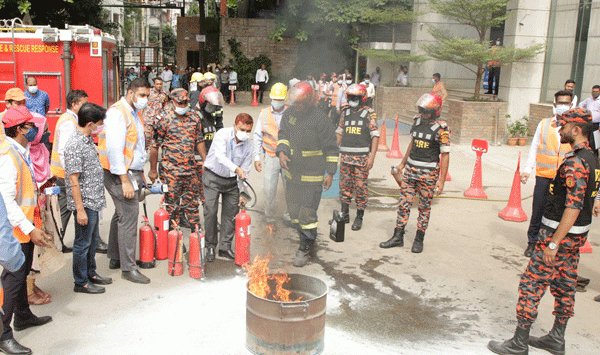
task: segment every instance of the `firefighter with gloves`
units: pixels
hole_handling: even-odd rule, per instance
[[[201,116],[204,139],[207,151],[209,151],[215,132],[222,128],[223,128],[223,110],[224,100],[220,91],[213,86],[209,86],[201,90],[198,104],[194,107],[196,107]]]
[[[365,210],[367,206],[368,196],[367,179],[375,159],[379,137],[379,133],[374,110],[362,104],[366,91],[363,85],[353,84],[345,91],[348,104],[342,109],[342,113],[336,133],[340,154],[340,192],[341,208],[345,219],[345,223],[349,223],[349,206],[354,194],[357,207],[357,214],[352,226],[352,230],[356,231],[361,229]]]
[[[286,188],[286,198],[291,221],[299,232],[300,244],[293,264],[297,267],[302,267],[308,262],[311,249],[316,239],[318,222],[317,211],[321,198],[323,188],[328,189],[331,185],[334,173],[337,169],[338,153],[334,131],[322,110],[317,107],[317,94],[308,82],[302,81],[293,86],[289,93],[289,99],[290,107],[284,112],[281,122],[276,152],[287,181]]]
[[[153,144],[150,151],[150,170],[148,177],[153,182],[158,178],[157,164],[159,148],[162,152],[162,158],[160,164],[160,176],[169,187],[168,191],[165,195],[166,209],[171,217],[178,225],[182,221],[174,214],[176,206],[181,206],[181,212],[189,221],[191,229],[200,224],[199,204],[203,199],[202,183],[196,169],[206,158],[206,152],[200,115],[195,111],[190,109],[188,93],[185,89],[180,88],[171,91],[170,97],[174,108],[163,111],[156,121],[154,128],[154,135]]]
[[[416,234],[411,251],[415,253],[422,253],[424,237],[430,218],[431,204],[434,193],[438,195],[442,193],[448,168],[450,147],[449,130],[446,122],[439,119],[442,104],[442,100],[438,95],[424,94],[417,102],[419,114],[416,116],[410,132],[411,138],[406,154],[400,164],[392,169],[392,174],[400,188],[400,201],[396,225],[393,236],[388,240],[379,244],[381,248],[403,247],[405,228],[409,218],[410,208],[414,197],[417,193],[419,197],[418,209],[419,213]]]
[[[560,142],[570,144],[573,150],[566,154],[547,192],[547,198],[537,242],[529,263],[521,277],[518,289],[518,300],[516,308],[517,326],[514,336],[505,342],[490,341],[487,349],[499,354],[528,354],[528,345],[557,354],[565,354],[565,333],[568,320],[574,316],[574,310],[580,248],[585,244],[592,221],[594,199],[598,192],[600,171],[597,159],[590,148],[588,138],[593,129],[591,113],[583,108],[575,108],[567,111],[558,117]],[[529,337],[530,329],[537,317],[537,308],[548,286],[554,298],[554,324],[548,335],[540,337]]]

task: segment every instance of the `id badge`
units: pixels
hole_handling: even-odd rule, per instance
[[[139,189],[137,181],[134,176],[131,172],[128,172],[133,189],[137,192]]]

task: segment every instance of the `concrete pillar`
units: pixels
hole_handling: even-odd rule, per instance
[[[600,59],[597,54],[600,53],[600,8],[597,6],[592,6],[591,11],[590,24],[588,34],[587,48],[584,72],[584,78],[583,83],[577,83],[581,88],[581,94],[579,98],[580,102],[591,96],[591,87],[594,85],[600,85]]]
[[[501,70],[499,94],[500,99],[508,101],[508,112],[514,120],[529,114],[529,103],[539,103],[542,86],[545,54],[542,53],[527,61],[504,66]],[[551,1],[527,0],[510,0],[507,7],[507,17],[505,27],[504,46],[527,47],[537,43],[546,43],[549,20]]]

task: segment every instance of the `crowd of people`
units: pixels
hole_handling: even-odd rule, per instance
[[[151,82],[145,77],[132,78],[123,97],[107,109],[88,101],[87,92],[76,88],[67,94],[67,110],[57,121],[51,146],[46,118],[50,102],[33,77],[26,78],[28,95],[16,87],[5,92],[7,110],[1,114],[3,127],[0,139],[0,214],[2,281],[5,292],[0,350],[11,355],[32,353],[14,339],[13,332],[49,323],[52,317],[34,315],[28,305],[49,303],[53,298],[34,284],[40,254],[60,239],[62,252],[71,252],[74,293],[101,294],[114,280],[97,273],[96,252],[107,252],[110,269],[120,269],[122,279],[143,285],[152,281],[137,268],[136,255],[139,207],[145,189],[159,180],[168,186],[164,203],[170,216],[169,227],[205,231],[207,262],[220,258],[235,260],[234,217],[246,202],[247,177],[252,168],[263,176],[265,231],[272,232],[285,223],[296,231],[299,242],[293,265],[300,268],[310,262],[317,235],[319,206],[323,190],[330,187],[339,168],[341,223],[350,224],[350,206],[354,198],[356,213],[350,230],[362,230],[368,201],[368,176],[375,162],[380,133],[373,102],[375,89],[372,75],[365,75],[360,83],[354,83],[350,72],[290,80],[289,85],[278,82],[269,87],[270,106],[262,108],[256,120],[247,113],[237,114],[232,127],[223,127],[223,112],[226,101],[222,87],[237,83],[232,67],[226,66],[217,74],[192,72],[185,87],[173,87],[173,76],[155,76]],[[592,139],[600,121],[600,86],[593,86],[592,95],[577,107],[573,92],[575,83],[570,79],[555,95],[553,117],[540,121],[522,177],[524,184],[535,169],[536,183],[526,254],[531,260],[521,279],[517,309],[518,326],[514,337],[504,342],[489,342],[490,351],[517,354],[525,352],[528,345],[564,352],[564,333],[567,320],[572,317],[580,246],[585,243],[592,216],[600,213],[599,181],[596,177],[598,144]],[[378,244],[382,248],[403,247],[405,230],[413,200],[418,196],[417,228],[411,252],[422,253],[434,195],[443,193],[450,156],[450,127],[440,116],[446,91],[438,73],[433,75],[433,89],[419,98],[406,155],[390,173],[400,187],[400,204],[392,237]],[[548,284],[556,299],[555,312],[557,319],[549,335],[541,338],[529,337],[529,330],[536,317],[539,302]],[[58,188],[59,227],[51,231],[45,227],[47,194],[55,193]],[[106,207],[106,191],[114,203],[107,243],[99,236],[100,211]],[[62,242],[72,214],[74,218],[75,239],[71,249]],[[258,69],[255,82],[266,92],[269,79],[265,67]],[[278,209],[277,189],[281,178],[285,192],[285,209]]]

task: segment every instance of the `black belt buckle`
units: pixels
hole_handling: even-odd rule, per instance
[[[330,232],[329,236],[332,241],[337,242],[344,242],[345,238],[345,230],[344,213],[334,209],[332,218],[329,222],[330,228]]]

